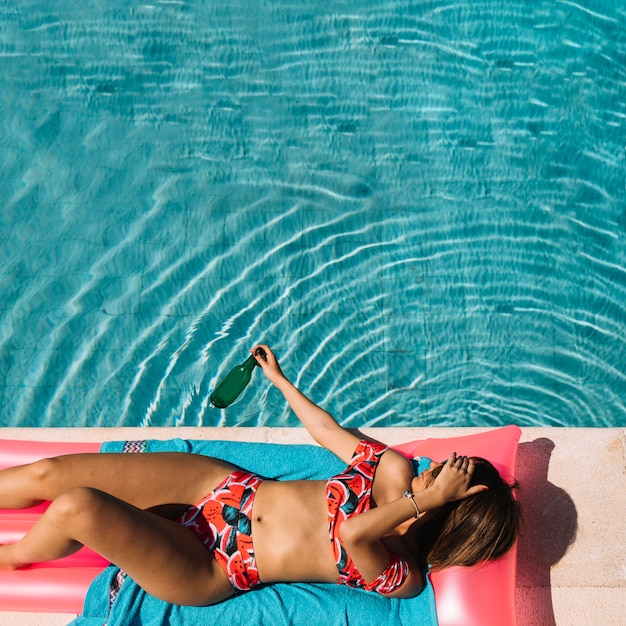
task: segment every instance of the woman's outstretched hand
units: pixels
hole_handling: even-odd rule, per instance
[[[283,373],[276,357],[268,345],[260,344],[253,347],[251,352],[267,378],[283,395],[289,406],[312,437],[320,444],[334,453],[348,463],[359,441],[355,435],[338,424],[331,414],[318,406],[298,389]],[[264,352],[264,356],[256,352],[261,350]]]
[[[450,502],[467,498],[487,490],[489,488],[484,485],[475,485],[470,487],[475,465],[473,460],[465,456],[456,457],[456,453],[452,453],[443,466],[441,471],[432,484],[428,488],[440,503],[440,505]]]
[[[270,347],[264,344],[258,344],[251,349],[250,351],[263,371],[264,375],[274,384],[281,379],[285,377],[276,358]]]

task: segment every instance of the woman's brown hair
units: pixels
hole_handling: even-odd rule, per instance
[[[513,547],[518,535],[521,517],[519,503],[513,498],[513,490],[518,484],[510,485],[501,478],[497,470],[490,462],[478,457],[473,457],[475,465],[471,485],[486,485],[488,490],[463,500],[452,502],[424,516],[423,522],[418,531],[419,559],[422,563],[430,565],[433,571],[457,565],[470,566],[489,559],[495,559],[504,555]],[[436,469],[432,476],[438,474]]]

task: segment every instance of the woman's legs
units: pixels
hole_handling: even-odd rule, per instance
[[[0,471],[0,509],[23,508],[35,505],[44,500],[53,500],[62,494],[77,487],[89,487],[102,491],[142,509],[172,504],[187,505],[192,504],[214,489],[235,468],[231,464],[209,457],[184,453],[100,454],[96,453],[61,456],[7,469]]]
[[[0,567],[17,567],[34,562],[59,558],[73,553],[83,545],[87,545],[120,567],[147,592],[164,600],[178,604],[199,605],[214,603],[232,595],[233,588],[212,554],[192,532],[176,523],[135,507],[113,496],[93,488],[76,487],[58,496],[29,532],[17,543],[0,547]]]

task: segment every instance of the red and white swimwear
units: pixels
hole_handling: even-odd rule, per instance
[[[375,580],[368,583],[359,572],[344,547],[340,531],[341,525],[345,520],[371,509],[371,493],[375,472],[381,456],[389,448],[379,443],[362,440],[358,445],[347,469],[343,472],[327,481],[326,486],[329,532],[339,574],[339,584],[344,584],[351,587],[362,588],[368,591],[376,591],[382,594],[389,593],[398,588],[406,579],[409,573],[409,566],[406,560],[399,556],[391,553],[387,567]]]
[[[219,486],[197,503],[190,507],[179,519],[179,523],[188,528],[210,549],[214,552],[215,557],[236,590],[245,591],[261,584],[254,551],[251,533],[252,524],[251,519],[253,504],[257,489],[264,479],[245,470],[235,470]]]

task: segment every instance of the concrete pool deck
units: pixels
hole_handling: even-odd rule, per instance
[[[626,429],[523,428],[517,460],[517,478],[521,485],[518,494],[524,513],[524,532],[519,542],[516,597],[519,626],[580,626],[586,624],[623,625],[626,613],[626,536],[624,495],[626,491]],[[0,430],[0,438],[54,441],[98,441],[153,438],[226,439],[275,443],[312,443],[306,431],[300,428],[225,428],[85,429],[6,429]],[[363,429],[364,433],[391,444],[429,437],[449,437],[489,430],[480,428],[405,428]],[[75,616],[66,614],[0,613],[0,623],[4,626],[56,626],[70,622]]]

